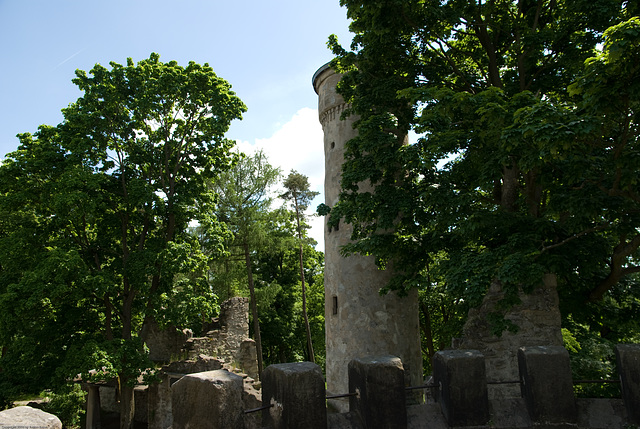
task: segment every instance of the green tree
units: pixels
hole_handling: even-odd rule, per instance
[[[59,378],[72,377],[81,371],[86,377],[90,369],[103,369],[106,377],[117,376],[121,394],[121,428],[131,427],[133,420],[133,386],[148,362],[138,334],[145,319],[164,319],[185,313],[167,311],[167,303],[199,295],[206,299],[194,299],[199,308],[184,310],[210,312],[215,298],[206,281],[206,259],[195,236],[188,233],[189,222],[197,221],[205,227],[207,237],[221,249],[225,238],[224,227],[210,214],[214,199],[206,183],[232,164],[232,142],[223,137],[233,119],[240,118],[246,107],[207,64],[180,66],[175,62],[164,63],[156,53],[135,65],[130,58],[125,66],[112,62],[109,69],[97,64],[88,74],[78,70],[74,81],[84,95],[63,111],[65,121],[56,127],[42,126],[35,135],[22,134],[18,150],[8,156],[0,168],[0,211],[5,214],[0,221],[0,274],[3,286],[0,292],[0,342],[4,349],[2,367],[16,363],[4,358],[21,356],[37,365],[51,355],[58,355],[51,362]],[[32,368],[36,382],[40,372]]]
[[[266,249],[256,255],[259,288],[256,291],[260,317],[260,322],[263,332],[263,349],[266,364],[281,363],[308,360],[308,347],[302,311],[302,298],[299,268],[299,251],[296,241],[290,240],[287,234],[286,245]],[[323,272],[323,254],[312,247],[309,243],[304,243],[304,267],[307,290],[307,299],[308,315],[314,347],[314,358],[318,364],[324,364],[324,293]],[[285,231],[295,232],[293,228],[284,224]]]
[[[310,362],[315,362],[310,326],[307,311],[307,304],[303,257],[304,240],[306,236],[305,230],[309,228],[305,222],[305,212],[311,202],[319,193],[314,191],[310,191],[307,177],[293,170],[292,170],[283,184],[287,191],[280,197],[290,202],[295,213],[296,225],[296,230],[298,241],[300,278],[302,289],[302,309],[306,332],[307,343],[309,358]]]
[[[354,226],[353,243],[343,250],[376,255],[381,264],[390,259],[403,269],[388,287],[399,290],[417,286],[426,289],[437,278],[454,297],[462,298],[467,305],[479,305],[491,282],[497,279],[512,298],[521,286],[528,290],[538,285],[544,273],[557,274],[563,314],[586,311],[602,315],[604,302],[614,300],[623,312],[637,305],[637,286],[626,288],[627,302],[616,293],[616,285],[639,270],[640,225],[637,175],[639,75],[637,3],[619,0],[455,1],[423,0],[372,2],[342,0],[352,21],[353,42],[349,53],[332,36],[329,43],[338,57],[333,65],[345,74],[339,89],[351,106],[349,113],[358,114],[358,137],[347,143],[340,201],[331,211],[331,224],[343,218]],[[416,143],[404,146],[404,135],[411,129],[421,136]],[[359,183],[370,181],[374,192],[358,192]]]
[[[211,185],[219,198],[216,213],[218,219],[227,224],[234,235],[230,245],[233,253],[228,257],[233,258],[240,254],[244,261],[246,277],[250,295],[250,302],[253,324],[253,330],[257,348],[259,375],[263,369],[262,345],[254,282],[254,264],[252,260],[253,256],[258,249],[268,243],[268,228],[273,214],[271,210],[272,199],[269,194],[269,189],[276,184],[280,176],[280,170],[270,165],[263,152],[259,151],[252,156],[242,158],[229,170],[221,174]]]

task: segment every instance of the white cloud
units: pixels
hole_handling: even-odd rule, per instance
[[[240,151],[249,154],[261,149],[266,154],[270,164],[280,168],[285,178],[292,169],[308,177],[311,190],[321,192],[311,204],[308,211],[309,215],[313,214],[318,204],[324,201],[324,160],[323,133],[318,118],[318,113],[316,109],[302,108],[287,122],[282,125],[271,137],[257,139],[252,143],[245,141],[238,142],[237,147]],[[309,221],[311,228],[308,234],[318,242],[317,249],[324,250],[324,234],[323,217],[311,217]]]

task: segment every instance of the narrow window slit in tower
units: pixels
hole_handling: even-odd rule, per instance
[[[331,142],[330,147],[330,149],[334,149],[335,147],[335,142]]]
[[[338,313],[338,300],[337,296],[333,296],[332,299],[332,313],[333,315],[337,315]]]

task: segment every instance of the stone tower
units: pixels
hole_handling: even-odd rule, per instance
[[[325,219],[325,276],[326,374],[327,390],[335,394],[348,393],[348,364],[352,359],[375,355],[393,355],[401,358],[405,368],[405,380],[407,385],[419,385],[422,381],[422,358],[421,354],[417,291],[413,290],[407,297],[398,297],[394,292],[381,296],[378,290],[386,285],[392,273],[388,270],[382,271],[376,268],[373,258],[356,255],[345,258],[340,255],[340,248],[350,241],[351,227],[345,224],[331,230],[327,228]],[[339,119],[346,106],[344,100],[336,91],[336,86],[342,77],[326,64],[313,75],[313,86],[319,97],[319,118],[324,132],[325,178],[324,186],[325,204],[331,207],[338,201],[345,143],[356,135],[357,131],[353,127],[354,118]],[[347,403],[338,403],[338,408],[344,410]]]

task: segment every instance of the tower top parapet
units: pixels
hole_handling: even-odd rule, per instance
[[[327,62],[327,63],[320,67],[314,74],[312,78],[312,84],[317,95],[318,93],[319,95],[319,90],[321,82],[320,78],[326,71],[331,69],[330,64],[330,62]],[[324,80],[325,76],[322,80]]]

